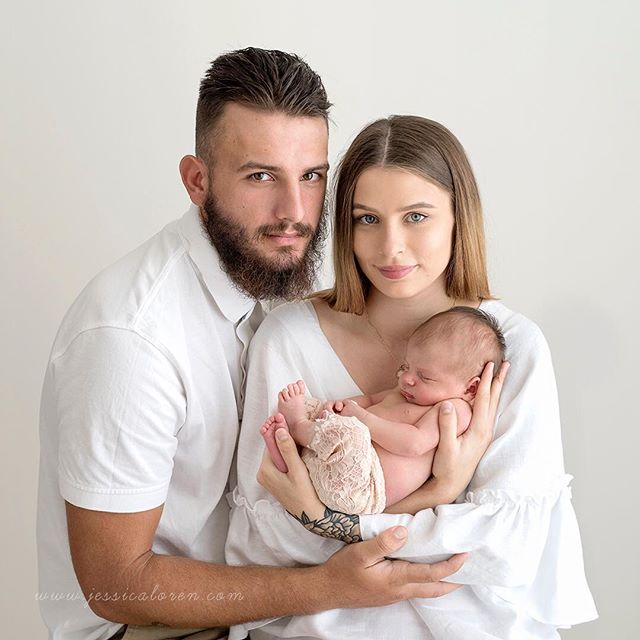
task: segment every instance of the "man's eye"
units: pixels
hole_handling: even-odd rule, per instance
[[[365,214],[361,216],[359,216],[356,220],[357,222],[364,225],[370,225],[375,224],[377,221],[377,217],[371,214]]]
[[[302,177],[302,180],[308,182],[316,182],[320,180],[321,180],[322,176],[320,173],[316,172],[307,172],[309,173],[305,173]]]
[[[258,172],[251,174],[250,179],[257,182],[264,182],[268,181],[272,178],[271,177],[268,173],[264,172]]]
[[[410,222],[413,223],[417,223],[421,222],[426,219],[427,219],[428,216],[424,214],[416,212],[411,212],[413,213],[408,214],[406,219]]]

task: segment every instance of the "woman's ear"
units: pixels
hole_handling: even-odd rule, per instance
[[[474,399],[477,392],[480,381],[480,377],[476,376],[468,381],[466,387],[463,397],[463,399],[469,402]]]
[[[180,160],[179,170],[182,181],[192,202],[199,207],[202,207],[206,201],[209,190],[209,173],[208,168],[202,159],[192,155],[187,155]]]

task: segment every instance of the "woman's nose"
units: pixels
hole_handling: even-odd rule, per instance
[[[400,229],[390,227],[385,230],[380,246],[380,254],[387,258],[392,259],[402,254],[405,249],[405,244],[404,235]]]

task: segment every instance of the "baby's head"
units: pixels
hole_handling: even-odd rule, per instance
[[[474,308],[459,306],[435,315],[418,327],[409,338],[405,362],[400,369],[398,374],[400,391],[407,401],[420,405],[427,406],[452,398],[461,398],[470,402],[475,397],[484,366],[490,361],[494,362],[494,376],[498,371],[505,355],[506,346],[503,334],[493,316]]]

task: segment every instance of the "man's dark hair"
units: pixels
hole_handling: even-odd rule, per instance
[[[205,160],[209,160],[210,148],[209,143],[211,134],[226,104],[236,103],[268,111],[279,111],[292,116],[307,116],[328,118],[328,112],[331,106],[320,77],[297,55],[276,50],[267,50],[251,47],[226,53],[214,60],[201,81],[196,116],[196,154]]]

